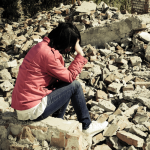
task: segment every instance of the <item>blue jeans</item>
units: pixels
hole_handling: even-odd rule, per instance
[[[91,121],[88,109],[87,108],[86,103],[83,92],[81,84],[76,80],[71,83],[62,82],[57,86],[56,86],[54,91],[48,95],[47,96],[47,106],[45,110],[42,115],[37,118],[36,121],[39,121],[47,118],[49,115],[54,114],[51,116],[59,118],[63,118],[66,109],[69,103],[70,99],[71,99],[72,104],[76,114],[77,114],[78,121],[82,123],[83,129],[87,129],[89,126],[91,122]]]

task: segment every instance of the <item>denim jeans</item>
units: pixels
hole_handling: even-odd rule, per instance
[[[49,115],[54,114],[51,116],[59,118],[63,118],[66,109],[69,103],[70,99],[71,99],[72,104],[76,114],[77,114],[77,117],[78,121],[82,123],[83,129],[87,129],[89,126],[91,122],[91,121],[88,109],[87,108],[86,103],[83,92],[81,84],[76,80],[71,83],[62,82],[57,86],[56,86],[54,91],[48,95],[47,96],[47,106],[45,110],[42,115],[37,118],[36,121],[39,121],[47,118]]]

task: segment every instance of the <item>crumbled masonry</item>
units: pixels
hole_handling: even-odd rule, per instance
[[[61,4],[59,8],[54,8],[49,11],[43,11],[38,13],[32,18],[28,18],[22,21],[8,23],[4,22],[0,14],[0,150],[88,150],[100,150],[149,150],[150,144],[150,14],[138,15],[127,13],[123,14],[114,7],[109,6],[103,2],[98,5],[92,2],[87,2],[78,0],[75,5],[65,5]],[[88,62],[83,69],[77,80],[81,83],[85,96],[88,109],[92,120],[95,120],[101,123],[105,121],[110,122],[104,130],[93,137],[87,136],[82,132],[82,125],[78,121],[71,103],[68,106],[63,120],[57,118],[49,117],[39,122],[27,121],[19,121],[14,110],[11,107],[11,96],[17,77],[19,68],[25,56],[33,45],[41,41],[43,37],[48,35],[47,34],[57,26],[59,22],[72,22],[75,24],[81,33],[82,41],[82,47]],[[74,54],[67,59],[64,58],[66,63],[67,68],[74,58]]]

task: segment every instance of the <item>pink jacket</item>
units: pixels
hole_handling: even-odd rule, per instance
[[[56,81],[56,79],[71,83],[72,82],[76,79],[76,77],[81,71],[83,67],[87,62],[88,61],[84,57],[79,54],[76,56],[74,60],[68,68],[68,69],[64,67],[64,63],[63,58],[59,51],[52,48],[47,45],[50,41],[49,37],[44,37],[43,41],[39,43],[32,47],[25,57],[21,66],[20,66],[18,75],[14,89],[12,95],[12,102],[11,107],[17,110],[24,110],[29,109],[35,106],[41,102],[41,99],[52,92],[52,90],[48,90],[46,87]]]

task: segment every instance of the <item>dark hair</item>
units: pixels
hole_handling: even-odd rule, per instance
[[[78,30],[76,26],[71,23],[59,23],[59,25],[48,34],[48,37],[50,40],[49,46],[53,47],[58,50],[59,50],[59,52],[63,54],[65,53],[69,54],[70,53],[74,53],[75,51],[75,49],[74,49],[77,39],[79,39],[80,41],[79,43],[81,43],[81,38],[80,32]],[[65,49],[69,47],[73,47],[70,50],[70,52],[65,52]]]

